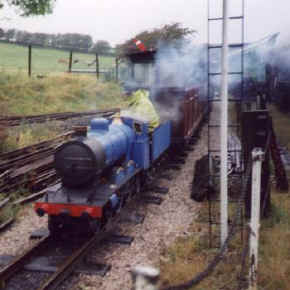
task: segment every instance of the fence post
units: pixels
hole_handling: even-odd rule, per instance
[[[72,71],[72,63],[73,51],[70,51],[69,62],[69,67],[68,72],[71,73]]]
[[[258,246],[259,238],[260,216],[260,209],[261,187],[261,171],[264,154],[261,148],[254,148],[252,152],[252,163],[253,161],[252,170],[252,180],[251,199],[252,197],[251,206],[251,210],[250,233],[250,261],[249,286],[249,290],[257,290],[257,282],[258,260]]]
[[[154,268],[146,266],[137,266],[131,270],[131,272],[133,283],[133,290],[158,290],[157,284],[159,279],[160,271]]]
[[[99,66],[99,57],[97,53],[96,56],[96,71],[97,79],[99,79],[99,73],[100,75]]]
[[[30,78],[31,76],[31,69],[32,55],[32,47],[30,44],[28,47],[28,74]]]
[[[118,82],[119,76],[119,60],[117,56],[115,59],[115,66],[116,72],[115,70],[116,76],[115,74],[116,82]]]

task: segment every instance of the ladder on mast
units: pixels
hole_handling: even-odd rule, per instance
[[[232,169],[228,165],[228,170],[234,170],[228,177],[228,184],[234,184],[235,180],[240,182],[242,178],[242,154],[241,143],[239,140],[241,131],[240,126],[240,113],[244,96],[244,55],[245,19],[244,15],[245,11],[245,0],[239,0],[240,10],[235,16],[231,11],[228,19],[229,31],[229,69],[228,73],[229,83],[229,95],[228,99],[229,107],[228,113],[229,117],[228,126],[228,153],[229,165],[231,159],[236,163],[239,159],[240,165],[236,164],[239,168]],[[223,13],[221,7],[218,7],[217,2],[222,6],[223,2],[214,0],[208,0],[208,49],[207,54],[208,64],[207,68],[208,74],[208,104],[211,108],[208,125],[208,159],[210,171],[209,182],[211,186],[219,184],[220,172],[216,168],[219,164],[221,147],[219,143],[221,108],[221,78],[222,74],[221,69],[222,35]],[[220,211],[218,206],[220,199],[209,195],[209,200],[208,204],[209,208],[209,246],[213,247],[213,227],[220,225],[219,219]],[[241,26],[235,31],[238,36],[238,41],[232,41],[232,37],[231,28]],[[233,191],[229,190],[228,202],[232,205],[235,201],[235,197]],[[216,31],[220,29],[220,39],[216,40]],[[240,225],[243,226],[243,213],[241,217]],[[228,1],[233,5],[237,5],[236,1]],[[228,214],[229,222],[231,219],[231,213]],[[243,234],[241,230],[241,238],[243,241]]]

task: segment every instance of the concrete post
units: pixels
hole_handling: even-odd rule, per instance
[[[157,284],[159,279],[160,271],[157,269],[151,267],[145,266],[136,266],[135,268],[131,270],[131,272],[133,283],[133,290],[158,290]]]
[[[264,154],[261,148],[254,148],[252,152],[252,159],[253,163],[252,168],[252,189],[251,193],[252,197],[251,208],[250,234],[250,262],[249,285],[249,290],[257,290],[257,282],[258,260],[258,249],[259,237],[260,217],[260,213],[261,179],[261,171]]]

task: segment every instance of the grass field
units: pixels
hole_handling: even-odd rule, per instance
[[[66,72],[68,69],[69,52],[53,49],[32,48],[32,73],[43,74],[61,72]],[[28,47],[12,44],[0,43],[0,67],[2,70],[13,71],[28,71]],[[73,68],[84,69],[93,69],[96,67],[93,65],[88,67],[88,63],[92,63],[95,59],[95,55],[91,54],[77,53],[73,53],[73,60],[78,60],[78,63],[73,64]],[[100,56],[99,59],[100,65],[100,69],[110,69],[114,68],[115,61],[113,57],[107,56]]]

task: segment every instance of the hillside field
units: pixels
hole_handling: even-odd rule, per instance
[[[43,74],[61,72],[66,72],[68,69],[69,55],[69,51],[63,51],[55,49],[37,48],[32,47],[32,73]],[[28,72],[28,47],[18,45],[14,44],[0,43],[0,69],[7,71],[21,71]],[[94,54],[77,53],[73,53],[73,60],[78,60],[78,63],[73,64],[73,68],[84,69],[94,69],[95,65],[88,66],[88,64],[93,62],[96,59]],[[100,65],[100,69],[113,69],[115,62],[114,57],[108,56],[100,56],[99,59]]]

